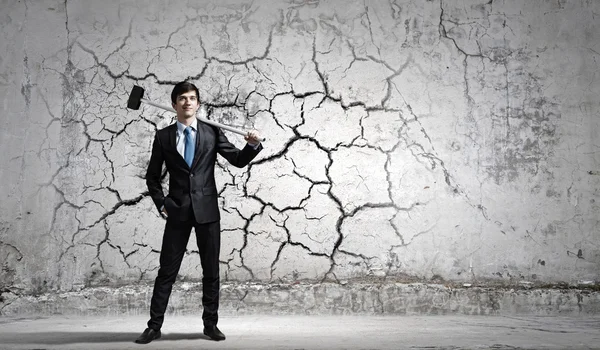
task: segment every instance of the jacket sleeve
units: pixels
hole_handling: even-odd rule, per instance
[[[160,139],[157,132],[154,139],[152,149],[151,155],[146,174],[146,182],[149,193],[160,213],[160,211],[164,203],[164,195],[161,182],[161,176],[163,163],[164,161]]]
[[[217,140],[216,144],[217,148],[217,152],[227,160],[231,164],[236,167],[241,168],[249,164],[256,156],[262,149],[262,144],[260,144],[255,148],[248,144],[241,150],[235,147],[227,138],[224,134],[221,129],[215,127],[217,134]]]

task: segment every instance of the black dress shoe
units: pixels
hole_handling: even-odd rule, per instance
[[[159,330],[155,330],[150,328],[146,328],[144,332],[135,340],[135,343],[142,344],[147,344],[151,342],[153,340],[157,339],[161,337],[161,331]]]
[[[221,341],[226,339],[225,335],[216,327],[218,326],[205,326],[204,329],[203,333],[213,340],[217,341]]]

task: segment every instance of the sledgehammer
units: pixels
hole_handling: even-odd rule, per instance
[[[160,108],[164,110],[176,113],[176,111],[171,107],[164,105],[158,104],[143,98],[144,94],[144,90],[142,87],[134,85],[129,96],[128,100],[127,107],[134,110],[139,110],[140,106],[142,102],[155,107]],[[233,132],[241,135],[245,136],[249,133],[246,131],[240,130],[233,127],[209,120],[201,117],[197,117],[201,122]],[[260,138],[259,141],[263,142],[266,138]]]

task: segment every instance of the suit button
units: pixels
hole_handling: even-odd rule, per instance
[[[196,194],[196,190],[192,190],[192,194]]]
[[[194,175],[195,174],[190,174],[190,177],[193,177]]]

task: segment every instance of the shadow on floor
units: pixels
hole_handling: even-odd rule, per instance
[[[17,333],[5,336],[0,342],[6,344],[37,344],[54,345],[84,343],[108,343],[129,342],[133,343],[141,333],[90,332],[36,332],[34,333]],[[211,340],[202,333],[163,333],[161,338],[155,341],[199,340],[197,339]]]

